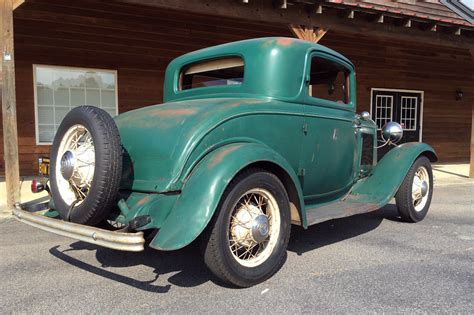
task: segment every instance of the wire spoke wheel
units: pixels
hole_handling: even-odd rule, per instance
[[[115,205],[121,179],[122,167],[122,149],[118,129],[112,117],[102,109],[92,106],[80,106],[72,109],[67,113],[57,130],[51,149],[51,195],[56,209],[62,218],[71,222],[90,225],[97,225],[107,218]]]
[[[59,193],[66,204],[70,205],[77,200],[76,206],[83,202],[89,194],[93,182],[95,167],[95,153],[94,142],[91,134],[87,128],[79,123],[70,127],[65,133],[60,143],[57,154],[56,172],[60,176],[56,176],[57,185],[59,189]]]
[[[398,211],[402,220],[408,222],[418,222],[424,219],[430,206],[433,192],[433,177],[431,164],[429,159],[425,156],[421,156],[414,162],[408,171],[395,196]]]
[[[430,184],[428,172],[425,167],[421,166],[416,171],[414,175],[412,187],[412,200],[414,208],[418,212],[424,209],[426,203],[428,198],[428,193],[430,188]]]
[[[291,224],[290,202],[285,187],[275,174],[256,168],[248,168],[236,176],[228,185],[216,210],[216,214],[208,229],[202,236],[204,260],[207,266],[217,277],[226,282],[241,287],[248,287],[266,280],[280,269],[286,258],[286,249],[290,235]]]
[[[280,226],[280,213],[278,204],[275,198],[269,191],[260,188],[256,188],[248,191],[242,195],[234,207],[230,218],[229,227],[229,247],[234,258],[239,264],[248,267],[256,267],[265,261],[272,253],[278,238]]]

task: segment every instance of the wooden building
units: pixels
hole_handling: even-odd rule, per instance
[[[2,9],[3,95],[3,142],[1,147],[0,172],[6,174],[10,189],[10,205],[14,200],[18,176],[36,175],[38,166],[38,158],[49,154],[51,140],[61,119],[70,108],[84,102],[101,106],[113,114],[161,102],[164,72],[168,63],[177,56],[198,49],[227,42],[266,36],[296,36],[321,43],[342,53],[353,61],[357,68],[358,111],[370,111],[379,123],[391,118],[389,107],[412,108],[411,114],[401,118],[407,132],[414,132],[417,138],[432,145],[438,153],[441,162],[471,162],[471,176],[474,176],[474,26],[439,1],[425,0],[372,1],[222,0],[120,0],[111,1],[75,0],[0,0]]]

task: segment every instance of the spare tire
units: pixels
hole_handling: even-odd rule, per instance
[[[63,219],[80,224],[95,225],[101,222],[109,214],[110,210],[115,204],[121,178],[122,166],[122,149],[118,130],[112,117],[102,109],[92,106],[81,106],[73,109],[65,116],[58,129],[51,150],[51,193],[57,211]]]

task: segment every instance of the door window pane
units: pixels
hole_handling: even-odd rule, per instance
[[[349,72],[343,65],[320,57],[313,57],[311,63],[311,69],[309,87],[309,93],[312,97],[324,99],[343,104],[348,104],[350,100],[349,95]]]
[[[37,140],[38,144],[48,144],[52,143],[55,134],[64,116],[73,108],[82,105],[92,105],[103,109],[113,116],[118,114],[117,98],[116,94],[117,80],[117,76],[115,71],[107,70],[101,70],[47,66],[34,66],[35,80],[35,103],[37,114],[37,118],[36,122],[38,131]]]
[[[380,129],[388,122],[392,121],[393,113],[393,95],[377,95],[375,99],[375,115],[374,120],[377,125],[377,128]]]
[[[409,96],[402,96],[401,99],[400,122],[401,125],[404,130],[416,131],[417,127],[417,108],[418,98]]]

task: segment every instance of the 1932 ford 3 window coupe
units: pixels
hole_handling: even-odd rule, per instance
[[[433,179],[430,162],[436,161],[436,154],[428,144],[416,143],[393,144],[403,136],[401,126],[390,121],[380,131],[367,113],[356,114],[356,78],[353,64],[339,53],[320,45],[289,38],[261,38],[222,45],[190,53],[173,60],[167,68],[164,87],[164,104],[140,108],[111,118],[105,111],[92,106],[81,106],[70,111],[60,125],[52,146],[50,183],[51,207],[59,219],[15,209],[14,213],[19,220],[55,233],[119,250],[142,251],[147,235],[150,247],[161,250],[177,250],[198,239],[202,244],[204,260],[209,269],[221,279],[237,286],[250,286],[265,280],[276,272],[285,260],[291,224],[307,227],[323,221],[376,210],[395,198],[400,216],[404,221],[415,222],[424,219],[429,207],[433,190]],[[378,133],[385,142],[379,144],[394,147],[377,162]],[[104,228],[103,222],[120,225],[122,229]]]

